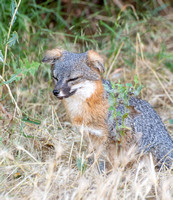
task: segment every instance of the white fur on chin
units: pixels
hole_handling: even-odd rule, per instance
[[[72,85],[71,92],[77,89],[77,91],[71,96],[65,99],[64,100],[67,107],[68,111],[69,114],[71,119],[77,115],[80,115],[83,111],[83,103],[87,98],[91,97],[91,96],[95,91],[96,87],[96,83],[94,81],[90,81],[86,80],[86,81],[80,83],[73,86]]]

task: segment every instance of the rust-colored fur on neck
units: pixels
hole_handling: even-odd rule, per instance
[[[80,115],[77,114],[72,120],[72,123],[75,125],[82,125],[97,128],[102,130],[105,132],[107,132],[107,128],[106,119],[108,107],[108,103],[106,99],[103,99],[103,88],[102,81],[100,80],[95,82],[96,84],[96,88],[94,93],[82,103],[82,111]]]
[[[95,90],[93,94],[88,98],[87,98],[82,102],[81,103],[81,106],[77,109],[80,109],[80,112],[75,114],[71,119],[72,123],[76,126],[80,128],[84,131],[84,138],[89,142],[88,149],[88,153],[90,153],[94,151],[96,152],[96,156],[99,156],[101,152],[102,152],[104,147],[104,143],[107,141],[108,135],[108,129],[106,121],[107,114],[109,105],[107,99],[104,99],[103,94],[104,90],[101,78],[99,81],[96,81],[92,84],[96,84]],[[67,112],[70,115],[67,104],[67,102],[64,102]],[[77,99],[80,101],[80,98]]]
[[[104,147],[103,146],[106,141],[108,137],[108,129],[106,121],[107,114],[109,105],[107,99],[104,99],[103,94],[104,90],[101,78],[99,81],[95,81],[93,82],[95,90],[94,91],[91,95],[91,96],[87,98],[84,100],[78,96],[78,94],[72,96],[71,99],[64,100],[64,104],[73,124],[74,125],[84,132],[84,137],[89,143],[89,147],[88,149],[90,154],[95,149],[98,156]],[[76,106],[76,101],[78,101],[78,109],[77,107],[76,112],[75,114],[73,109],[73,114],[71,111],[71,107],[73,107],[72,102],[74,102],[74,106]]]

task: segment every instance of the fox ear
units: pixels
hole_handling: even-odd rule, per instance
[[[43,57],[42,62],[46,62],[47,63],[52,64],[56,61],[55,60],[59,59],[62,55],[63,50],[62,52],[62,50],[57,48],[57,49],[48,50],[45,54],[44,59]]]
[[[104,63],[104,61],[102,57],[96,52],[92,50],[91,50],[89,51],[88,52],[88,59],[89,65],[101,73],[105,72]]]

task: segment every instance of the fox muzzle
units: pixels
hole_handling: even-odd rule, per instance
[[[58,99],[62,100],[63,98],[67,98],[73,95],[77,90],[77,89],[71,92],[70,91],[70,90],[66,88],[63,90],[64,89],[57,90],[59,89],[55,89],[54,88],[53,93]]]
[[[53,93],[55,96],[59,96],[57,95],[61,92],[60,91],[55,89],[54,91],[53,89]]]

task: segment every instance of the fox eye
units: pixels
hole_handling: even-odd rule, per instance
[[[52,76],[53,79],[57,81],[58,81],[58,78],[54,76]]]
[[[68,82],[72,82],[77,80],[81,77],[78,77],[70,79],[69,78]]]

